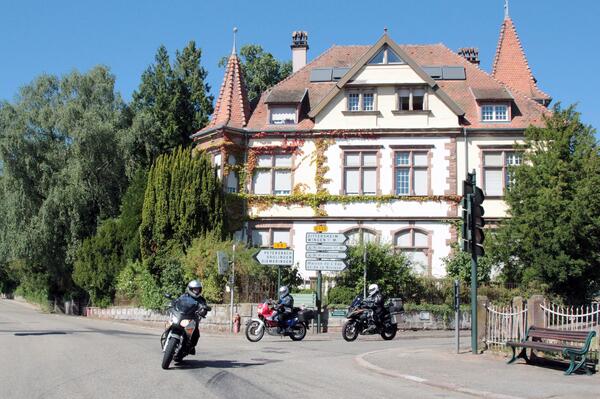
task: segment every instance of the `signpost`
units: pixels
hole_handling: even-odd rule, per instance
[[[281,285],[281,266],[292,266],[294,263],[294,251],[290,249],[268,249],[264,248],[254,255],[255,260],[262,265],[271,266],[277,266],[278,270],[278,276],[277,289],[279,289]],[[274,243],[274,247],[283,248],[287,248],[287,244],[283,243]]]
[[[347,246],[343,244],[347,241],[348,237],[341,233],[327,233],[327,225],[317,225],[312,228],[315,232],[306,234],[306,254],[305,269],[317,271],[317,333],[321,333],[321,315],[322,293],[322,271],[342,271],[346,269],[347,263],[343,260],[347,258]]]
[[[305,270],[322,271],[342,271],[346,269],[347,265],[344,260],[317,260],[307,259],[305,265]]]

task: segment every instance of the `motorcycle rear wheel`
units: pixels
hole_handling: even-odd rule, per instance
[[[247,339],[251,342],[256,342],[260,341],[263,337],[265,332],[265,328],[264,328],[260,329],[260,325],[261,324],[257,321],[253,320],[254,321],[251,321],[247,324],[245,334]]]
[[[290,337],[293,341],[300,341],[304,339],[307,331],[305,325],[301,323],[298,324],[298,325],[294,327],[293,331],[291,332]]]
[[[392,340],[395,338],[397,331],[397,325],[395,324],[390,324],[389,326],[385,327],[383,331],[381,333],[381,337],[385,340]]]
[[[172,360],[176,349],[177,342],[178,340],[174,337],[170,337],[165,349],[163,357],[161,367],[162,365],[162,369],[168,369],[170,364]]]
[[[351,319],[345,322],[342,329],[342,335],[344,339],[348,342],[350,342],[355,341],[359,334],[357,323],[356,320]]]

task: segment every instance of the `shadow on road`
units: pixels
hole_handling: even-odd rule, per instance
[[[44,331],[42,332],[22,332],[14,333],[15,336],[33,336],[52,335],[65,335],[68,333],[61,331]]]
[[[184,360],[183,362],[175,364],[175,369],[191,369],[208,368],[225,369],[244,368],[256,366],[261,366],[269,363],[278,362],[282,360],[262,359],[261,358],[259,362],[252,363],[240,362],[233,360]]]
[[[120,330],[101,330],[91,329],[89,330],[64,330],[60,331],[50,330],[16,330],[0,330],[0,333],[12,333],[16,336],[33,336],[56,335],[66,335],[89,334],[99,334],[113,336],[121,335],[130,336],[149,336],[156,337],[158,334],[132,332]]]

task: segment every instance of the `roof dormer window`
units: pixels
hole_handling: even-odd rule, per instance
[[[402,64],[406,63],[392,50],[386,44],[368,63],[372,65],[391,64]]]
[[[297,107],[290,105],[269,105],[270,117],[270,123],[276,125],[282,125],[297,124]]]
[[[482,104],[481,107],[481,120],[484,122],[505,122],[510,121],[509,110],[508,104]]]

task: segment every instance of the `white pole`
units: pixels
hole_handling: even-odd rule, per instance
[[[232,266],[232,270],[230,282],[230,333],[233,333],[233,327],[234,307],[234,296],[235,274],[235,251],[236,247],[234,243],[233,245]]]

